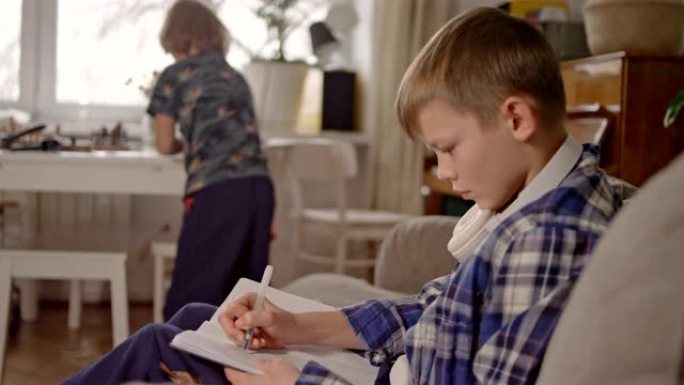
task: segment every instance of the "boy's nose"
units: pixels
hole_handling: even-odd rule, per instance
[[[450,165],[447,165],[443,162],[439,162],[438,165],[437,174],[437,178],[441,180],[453,181],[457,179],[457,174],[454,167]]]

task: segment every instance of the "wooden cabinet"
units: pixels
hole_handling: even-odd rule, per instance
[[[663,167],[684,149],[684,115],[668,129],[663,128],[662,122],[668,103],[678,91],[684,89],[684,58],[646,57],[627,56],[623,53],[614,53],[560,63],[568,106],[591,103],[600,103],[616,114],[615,124],[606,132],[602,148],[602,165],[609,173],[636,185],[640,185],[652,175]]]

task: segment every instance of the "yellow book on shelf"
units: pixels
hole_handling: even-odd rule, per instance
[[[524,17],[529,13],[537,10],[544,7],[555,7],[563,9],[568,16],[569,14],[569,9],[567,1],[559,0],[510,0],[508,6],[509,14],[517,16]]]

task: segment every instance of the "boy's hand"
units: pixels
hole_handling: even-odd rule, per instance
[[[249,349],[272,348],[281,348],[298,335],[294,314],[279,308],[265,298],[263,302],[263,308],[258,310],[252,310],[256,297],[256,293],[247,293],[229,305],[220,315],[218,320],[228,338],[240,347],[245,337],[246,331],[254,326],[254,333]]]
[[[234,385],[257,385],[261,384],[268,385],[294,385],[299,375],[299,371],[294,366],[288,362],[283,360],[267,360],[259,362],[259,368],[265,374],[257,375],[242,372],[228,368],[224,369],[226,378]]]

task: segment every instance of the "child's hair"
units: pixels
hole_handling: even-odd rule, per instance
[[[163,48],[167,53],[190,55],[191,49],[198,53],[203,53],[214,51],[226,53],[230,39],[228,31],[214,12],[209,8],[197,0],[177,0],[168,12],[160,34],[160,41]]]
[[[395,105],[401,125],[413,139],[418,135],[417,116],[420,108],[431,100],[438,99],[448,103],[459,112],[472,114],[482,124],[490,123],[497,116],[501,103],[510,95],[524,95],[533,98],[542,124],[549,127],[559,126],[565,114],[565,96],[557,58],[554,52],[542,34],[526,21],[515,18],[495,8],[479,8],[455,17],[439,30],[422,49],[406,71],[399,89]]]

